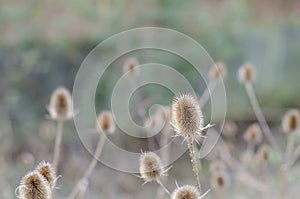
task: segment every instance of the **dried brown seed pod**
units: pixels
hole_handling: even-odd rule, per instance
[[[129,57],[125,62],[123,66],[123,72],[125,73],[129,72],[130,75],[136,76],[138,75],[138,71],[136,67],[139,65],[139,61],[134,57]]]
[[[217,172],[213,174],[211,180],[211,185],[214,190],[223,190],[227,189],[230,185],[230,180],[228,175],[224,172]]]
[[[260,126],[259,125],[255,123],[255,124],[250,125],[247,129],[244,135],[244,138],[247,143],[256,145],[260,143],[261,143],[263,137]]]
[[[51,164],[43,161],[44,162],[38,163],[40,164],[36,167],[36,171],[38,171],[46,180],[48,182],[51,189],[51,190],[55,189],[56,179],[56,174]]]
[[[238,71],[238,79],[243,83],[250,83],[255,81],[255,77],[256,73],[255,74],[255,69],[252,64],[248,63],[246,63],[240,67]]]
[[[213,66],[212,66],[210,70],[208,75],[211,80],[215,80],[220,78],[224,78],[225,77],[227,72],[226,69],[225,64],[222,62],[218,62]]]
[[[48,110],[52,119],[57,120],[63,121],[68,119],[72,118],[73,114],[73,105],[72,98],[70,92],[66,89],[62,87],[61,87],[59,88],[58,88],[52,93],[49,106],[48,105]]]
[[[155,181],[159,180],[160,177],[164,174],[163,165],[159,156],[152,152],[144,152],[146,153],[142,153],[140,157],[140,164],[139,162],[140,167],[139,168],[141,176],[146,182]]]
[[[46,180],[39,172],[35,171],[33,172],[31,172],[24,176],[22,180],[21,181],[19,188],[19,198],[22,199],[51,199],[51,190],[49,184]]]
[[[179,187],[176,189],[174,191],[171,196],[171,199],[197,199],[201,198],[200,194],[196,187],[189,185],[185,185],[181,187]]]
[[[300,120],[300,115],[299,110],[295,109],[291,109],[283,116],[282,121],[282,128],[285,133],[292,133],[296,132],[299,128]]]
[[[113,116],[111,112],[112,111],[102,111],[98,116],[96,128],[98,132],[102,132],[106,134],[110,134],[115,132],[116,128],[114,121]]]
[[[195,139],[197,139],[201,133],[204,124],[202,112],[201,112],[198,101],[197,100],[194,96],[188,94],[184,94],[174,98],[174,100],[172,106],[172,124],[178,136],[181,136],[186,139],[190,138]]]

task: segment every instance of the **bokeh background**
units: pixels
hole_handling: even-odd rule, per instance
[[[0,149],[1,198],[7,199],[14,198],[14,191],[23,175],[41,160],[51,160],[55,133],[55,122],[48,120],[46,108],[52,91],[59,86],[64,86],[71,90],[77,71],[85,57],[98,43],[116,33],[136,27],[153,26],[169,28],[182,32],[193,38],[203,46],[215,61],[221,61],[226,64],[228,71],[225,83],[227,98],[227,117],[241,125],[255,119],[254,115],[243,87],[236,78],[237,68],[247,60],[256,66],[258,75],[255,89],[265,114],[274,128],[279,128],[281,116],[288,108],[300,106],[299,64],[300,60],[300,0],[206,0],[202,1],[158,0],[148,1],[144,0],[112,1],[107,0],[69,1],[1,0],[0,5]],[[129,174],[117,172],[100,164],[91,180],[87,198],[154,198],[156,184],[142,186],[142,181]],[[91,157],[81,144],[72,121],[68,121],[64,128],[62,159],[59,168],[62,177],[59,181],[59,198],[67,195],[90,161]],[[175,178],[183,184],[191,181],[192,172],[185,169],[189,165],[187,156],[182,156],[171,172],[169,187],[175,188]],[[97,92],[97,110],[109,109],[109,102],[106,96],[106,89]],[[113,78],[108,77],[102,83],[107,90],[111,90]],[[115,73],[122,73],[122,66],[114,66]],[[186,75],[194,75],[187,70]]]

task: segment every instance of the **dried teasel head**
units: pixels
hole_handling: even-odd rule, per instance
[[[171,194],[171,199],[199,199],[201,198],[200,194],[201,194],[196,187],[189,185],[185,185],[181,187],[179,187],[173,191],[172,196]]]
[[[106,134],[110,134],[115,132],[116,128],[114,121],[113,116],[111,112],[112,111],[102,111],[98,116],[96,128],[98,132],[102,132]]]
[[[235,123],[231,121],[226,121],[224,124],[223,131],[222,129],[222,134],[225,138],[229,139],[233,139],[235,137],[238,130],[238,129]]]
[[[210,70],[208,75],[211,80],[216,80],[220,78],[224,78],[225,77],[227,72],[226,69],[225,64],[222,62],[218,62],[213,66],[212,66]]]
[[[185,139],[197,139],[201,133],[204,128],[203,126],[204,124],[202,112],[201,112],[199,104],[197,100],[194,96],[188,94],[184,94],[177,97],[175,97],[172,106],[172,124],[177,135],[182,137]]]
[[[250,83],[255,81],[255,69],[252,64],[248,63],[247,63],[243,65],[239,68],[238,73],[238,79],[243,83]]]
[[[24,176],[22,180],[18,189],[19,189],[19,198],[22,199],[51,199],[51,190],[49,184],[46,180],[39,172],[35,171],[33,172],[31,172]]]
[[[48,110],[52,119],[57,120],[63,121],[69,119],[73,116],[73,105],[72,98],[70,92],[65,88],[61,87],[59,88],[58,88],[52,93],[49,106],[48,105]]]
[[[271,153],[271,147],[269,145],[265,144],[264,144],[260,146],[257,152],[256,157],[256,161],[258,164],[267,163],[269,161]]]
[[[48,182],[51,189],[51,190],[55,189],[56,181],[56,174],[51,164],[43,161],[44,162],[39,163],[39,164],[36,168],[35,170],[39,172],[46,180]]]
[[[244,137],[245,141],[249,144],[253,144],[256,145],[260,143],[261,143],[261,142],[263,138],[263,137],[260,126],[256,123],[251,125],[247,128],[247,129],[244,135]]]
[[[213,189],[217,191],[219,190],[223,190],[227,189],[230,185],[230,180],[228,175],[224,172],[217,172],[212,175],[211,181],[211,185]]]
[[[137,76],[138,75],[138,71],[136,67],[139,65],[139,61],[135,58],[133,57],[129,57],[125,62],[123,66],[123,72],[125,73],[129,72],[129,74],[133,76]]]
[[[139,160],[139,169],[141,177],[145,180],[145,182],[157,181],[163,174],[164,176],[165,171],[164,171],[162,162],[159,156],[152,152],[144,152],[146,153],[142,153]]]
[[[293,110],[290,110],[283,116],[282,121],[282,128],[285,133],[293,133],[299,130],[300,120],[300,115],[299,110],[295,109],[291,109]]]
[[[226,167],[225,163],[222,161],[217,159],[213,161],[212,161],[209,166],[209,171],[212,173],[222,172],[225,171]]]

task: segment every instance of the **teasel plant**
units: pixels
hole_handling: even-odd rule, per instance
[[[282,120],[282,129],[287,138],[286,148],[281,167],[280,166],[281,187],[281,196],[284,197],[286,193],[288,184],[289,182],[289,172],[293,165],[296,161],[298,158],[300,154],[300,144],[295,150],[295,134],[299,131],[300,119],[300,114],[299,110],[295,109],[290,109],[292,110],[287,111],[283,117]]]
[[[263,136],[259,125],[255,123],[254,123],[247,128],[244,134],[244,140],[245,140],[247,144],[247,148],[242,161],[242,167],[244,168],[248,166],[246,165],[249,165],[253,159],[255,152],[255,147],[261,143],[263,138]]]
[[[271,145],[273,149],[279,151],[277,152],[281,153],[281,150],[267,122],[258,102],[258,100],[253,87],[253,83],[255,82],[256,78],[256,73],[255,69],[253,65],[249,63],[246,63],[240,67],[238,71],[238,78],[241,83],[243,83],[249,99],[255,114],[260,125],[266,138]]]
[[[88,187],[88,181],[91,175],[95,169],[103,149],[106,140],[106,136],[115,132],[116,128],[112,113],[111,111],[105,110],[107,111],[102,111],[98,116],[96,124],[96,130],[100,137],[99,138],[98,143],[94,152],[92,161],[90,163],[88,168],[85,172],[82,178],[78,181],[76,185],[68,197],[68,199],[74,199],[80,194],[82,197],[86,191]]]
[[[50,163],[42,162],[35,168],[35,170],[28,172],[22,179],[19,186],[18,186],[16,190],[17,198],[22,199],[52,199],[53,197],[54,192],[53,192],[56,187],[56,182],[58,178],[55,173],[54,169]]]
[[[149,182],[155,182],[164,190],[166,194],[170,196],[170,192],[163,183],[162,181],[162,177],[166,175],[167,175],[168,170],[172,167],[165,169],[162,162],[160,157],[154,153],[152,152],[142,152],[139,159],[139,168],[140,176],[137,176],[140,178],[144,180],[144,184],[148,183]]]
[[[50,118],[56,121],[57,123],[57,130],[54,149],[53,155],[53,159],[52,164],[55,172],[57,172],[58,162],[59,164],[61,145],[62,141],[63,127],[64,122],[72,118],[74,113],[73,110],[73,105],[72,98],[70,93],[66,88],[60,87],[55,90],[54,91],[51,96],[50,103],[47,108],[49,112],[50,116]]]
[[[194,95],[188,94],[181,94],[183,95],[176,96],[173,101],[172,108],[172,120],[171,125],[172,125],[177,136],[182,137],[187,143],[193,171],[196,178],[196,187],[201,194],[201,185],[199,171],[199,167],[201,167],[201,161],[197,159],[194,146],[194,142],[197,142],[198,137],[206,137],[201,134],[209,128],[214,125],[209,124],[204,127],[204,122],[202,112],[199,105],[198,101]]]
[[[203,108],[209,99],[210,97],[210,93],[213,92],[217,84],[220,79],[224,79],[226,77],[227,71],[225,64],[222,62],[217,62],[212,66],[208,74],[208,81],[207,86],[205,90],[200,98],[199,103],[200,108]]]

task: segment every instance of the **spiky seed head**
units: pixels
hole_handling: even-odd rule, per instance
[[[215,160],[210,163],[209,170],[212,174],[219,172],[221,172],[225,171],[226,167],[226,166],[223,161],[217,159]]]
[[[110,134],[115,132],[116,128],[114,121],[113,116],[111,112],[112,111],[102,111],[98,116],[96,128],[98,132],[102,132],[106,134]]]
[[[46,180],[48,182],[51,189],[52,190],[56,189],[55,188],[56,180],[56,175],[55,171],[50,163],[44,162],[44,161],[40,163],[39,164],[36,168],[36,172],[37,170]]]
[[[258,164],[265,163],[269,161],[271,152],[271,147],[269,145],[265,144],[264,144],[260,146],[257,152],[256,156],[256,160]]]
[[[174,98],[174,100],[172,106],[172,123],[176,132],[178,136],[181,136],[186,139],[190,138],[195,139],[197,139],[201,133],[201,128],[202,130],[204,124],[202,112],[201,113],[200,107],[197,100],[194,96],[188,94],[184,94]]]
[[[184,185],[184,186],[176,188],[173,192],[171,196],[171,199],[199,199],[201,194],[199,192],[197,188],[193,186],[189,185]]]
[[[129,72],[129,74],[133,76],[137,76],[138,75],[138,71],[136,67],[139,65],[139,61],[134,57],[129,57],[125,62],[123,66],[123,72],[125,73]]]
[[[146,182],[154,181],[159,180],[159,177],[163,175],[164,171],[162,162],[159,156],[152,152],[144,152],[146,153],[142,153],[139,160],[139,168],[141,176]]]
[[[39,172],[35,171],[33,171],[24,176],[22,180],[21,181],[19,188],[19,198],[22,199],[51,199],[51,190],[49,184],[46,180]]]
[[[225,64],[222,62],[218,62],[213,66],[212,66],[210,70],[208,75],[211,80],[215,80],[220,78],[224,78],[225,77],[227,72],[226,69]]]
[[[211,185],[214,190],[223,190],[227,189],[230,185],[230,180],[228,175],[224,172],[218,172],[214,174],[213,173],[211,180]]]
[[[70,92],[65,88],[61,87],[59,88],[58,88],[52,93],[49,106],[48,105],[48,110],[52,119],[57,120],[63,121],[69,119],[73,116],[73,105],[72,98]]]
[[[235,123],[231,121],[226,121],[223,128],[222,134],[225,138],[229,139],[233,139],[236,135],[238,129]]]
[[[282,123],[282,128],[285,133],[292,133],[296,132],[299,128],[300,122],[300,115],[299,110],[295,109],[291,109],[283,116]]]
[[[238,73],[238,79],[243,83],[250,83],[255,81],[255,69],[252,64],[248,63],[246,63],[240,67]]]
[[[251,125],[247,128],[247,129],[244,135],[244,138],[247,143],[257,145],[257,144],[261,143],[263,137],[262,134],[260,126],[256,123]]]

